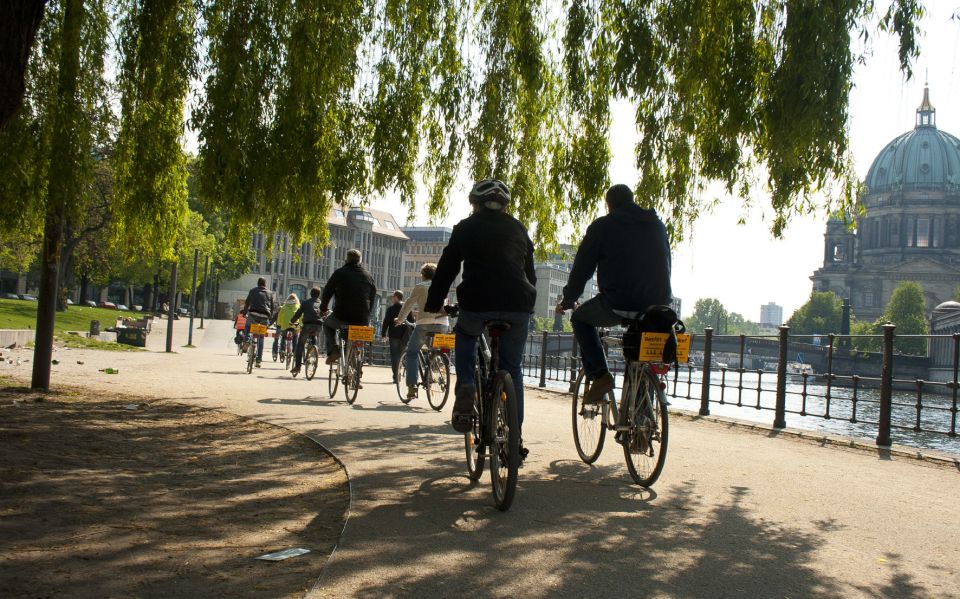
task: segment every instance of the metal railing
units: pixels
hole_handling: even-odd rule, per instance
[[[957,439],[960,358],[960,335],[895,335],[895,325],[884,325],[882,335],[790,335],[788,326],[780,327],[778,335],[755,336],[739,335],[714,335],[710,327],[694,336],[691,362],[675,368],[669,376],[668,396],[708,416],[715,409],[740,417],[747,408],[757,413],[772,412],[772,427],[781,429],[791,422],[821,421],[820,427],[846,435],[875,438],[877,446],[890,447],[895,432],[903,443],[959,451],[960,446],[944,445]],[[541,387],[551,386],[572,391],[580,368],[580,357],[571,333],[531,333],[524,350],[523,372]],[[931,362],[927,357],[906,355],[895,351],[897,341],[920,339],[953,349],[947,364],[939,370],[939,380],[931,380]],[[623,356],[608,354],[608,365],[615,375],[623,371]],[[870,343],[880,348],[880,352],[865,352],[854,348]]]

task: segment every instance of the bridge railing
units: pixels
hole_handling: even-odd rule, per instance
[[[912,441],[918,436],[957,439],[958,395],[960,388],[960,335],[895,335],[895,325],[884,325],[882,335],[791,335],[787,326],[781,327],[777,335],[715,335],[710,327],[693,337],[691,362],[677,366],[669,376],[668,395],[708,416],[715,409],[736,415],[737,410],[750,409],[757,413],[770,412],[773,428],[785,428],[790,420],[816,418],[830,429],[847,435],[874,437],[878,446],[890,446],[895,432]],[[525,376],[535,379],[540,387],[552,386],[573,391],[581,364],[577,346],[570,333],[531,333],[525,348],[523,366]],[[898,353],[898,343],[911,340],[923,340],[929,354],[939,354],[939,368],[931,368],[931,358]],[[624,365],[623,355],[610,354],[607,361],[619,384]],[[867,346],[880,351],[862,351]]]

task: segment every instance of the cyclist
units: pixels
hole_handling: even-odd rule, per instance
[[[417,382],[419,374],[418,362],[420,348],[424,341],[425,335],[429,333],[446,333],[449,327],[449,320],[445,312],[441,311],[437,313],[427,312],[424,308],[427,298],[428,291],[437,269],[437,265],[432,263],[424,263],[420,270],[422,281],[411,290],[410,297],[401,310],[394,323],[399,325],[411,312],[415,307],[420,309],[417,320],[409,339],[406,356],[406,373],[407,399],[415,399],[418,393]]]
[[[235,344],[242,347],[245,341],[244,333],[246,329],[246,316],[238,311],[234,319],[234,328],[236,332],[234,339]]]
[[[533,245],[524,226],[505,211],[510,201],[510,189],[498,179],[485,179],[476,183],[468,196],[474,212],[456,225],[439,261],[424,307],[426,313],[435,313],[440,311],[452,283],[463,265],[462,281],[456,289],[460,313],[455,329],[457,385],[451,423],[458,432],[470,431],[472,407],[476,390],[474,376],[474,362],[477,340],[488,320],[508,321],[512,327],[501,336],[500,354],[501,366],[511,374],[517,392],[519,417],[522,428],[523,414],[523,387],[521,366],[522,354],[536,297],[536,280],[533,258]],[[521,449],[521,456],[526,456],[526,450]]]
[[[362,255],[359,249],[351,249],[347,252],[345,264],[333,272],[323,289],[320,311],[326,315],[328,305],[331,299],[335,298],[332,315],[326,317],[324,324],[325,343],[327,354],[326,364],[335,364],[341,355],[335,336],[336,331],[346,325],[368,326],[377,291],[373,278],[367,270],[361,265]]]
[[[278,311],[275,317],[277,334],[274,341],[273,349],[273,353],[276,354],[281,343],[285,343],[285,335],[288,330],[292,332],[292,343],[293,347],[297,347],[298,337],[298,328],[291,318],[300,306],[300,301],[296,294],[291,293]]]
[[[608,214],[598,218],[589,226],[579,247],[562,297],[555,309],[560,314],[574,307],[588,281],[596,270],[599,294],[576,308],[572,314],[571,321],[575,337],[581,349],[582,363],[588,379],[594,381],[584,398],[585,403],[599,403],[606,394],[614,388],[614,379],[609,371],[596,327],[618,326],[627,313],[644,310],[653,305],[668,305],[671,301],[671,253],[666,228],[654,209],[643,209],[634,202],[633,193],[627,185],[617,184],[608,189],[605,196]]]
[[[250,339],[250,326],[255,321],[259,324],[269,325],[277,308],[275,294],[266,287],[266,279],[260,276],[257,286],[249,291],[241,313],[247,316],[245,328],[246,339]],[[261,364],[264,342],[264,336],[261,335],[258,340],[255,359],[256,367],[260,368]]]
[[[304,348],[307,340],[320,332],[323,323],[319,297],[322,292],[317,286],[310,289],[310,298],[303,302],[290,317],[289,322],[293,323],[302,322],[302,328],[296,346],[291,374],[294,378],[298,375],[302,364]]]
[[[403,307],[404,291],[396,290],[392,295],[393,304],[384,311],[384,317],[381,327],[381,337],[383,341],[389,340],[389,348],[393,380],[394,384],[398,382],[398,370],[399,360],[408,339],[410,328],[407,324],[415,322],[411,313],[406,316],[406,323],[395,324],[395,320]]]

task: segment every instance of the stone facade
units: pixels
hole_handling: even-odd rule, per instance
[[[874,320],[881,315],[896,286],[904,281],[915,281],[923,288],[929,315],[935,307],[952,298],[960,277],[960,139],[936,128],[935,111],[925,90],[924,100],[917,112],[916,127],[889,143],[875,159],[865,181],[866,193],[860,198],[864,213],[854,219],[853,229],[838,219],[831,219],[825,232],[824,265],[811,276],[815,291],[832,291],[841,297],[849,297],[855,317],[860,320]]]

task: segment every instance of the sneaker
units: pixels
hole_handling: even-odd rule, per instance
[[[300,371],[300,367],[295,367],[290,371],[291,373],[291,375],[293,378],[297,377]]]
[[[455,400],[453,408],[451,422],[454,428],[457,432],[464,433],[469,432],[472,427],[472,419],[473,409],[476,393],[476,389],[475,385],[469,384],[458,386],[455,392]]]
[[[261,368],[261,361],[257,360],[259,361],[256,361],[255,366],[257,368]]]
[[[587,392],[582,402],[587,405],[598,405],[604,402],[607,394],[613,390],[615,385],[613,377],[609,372],[605,372],[594,379]]]
[[[339,349],[335,349],[328,353],[326,360],[326,364],[329,365],[335,364],[340,359],[340,353]]]
[[[407,385],[407,399],[410,400],[418,398],[418,386],[414,385],[413,386]]]

